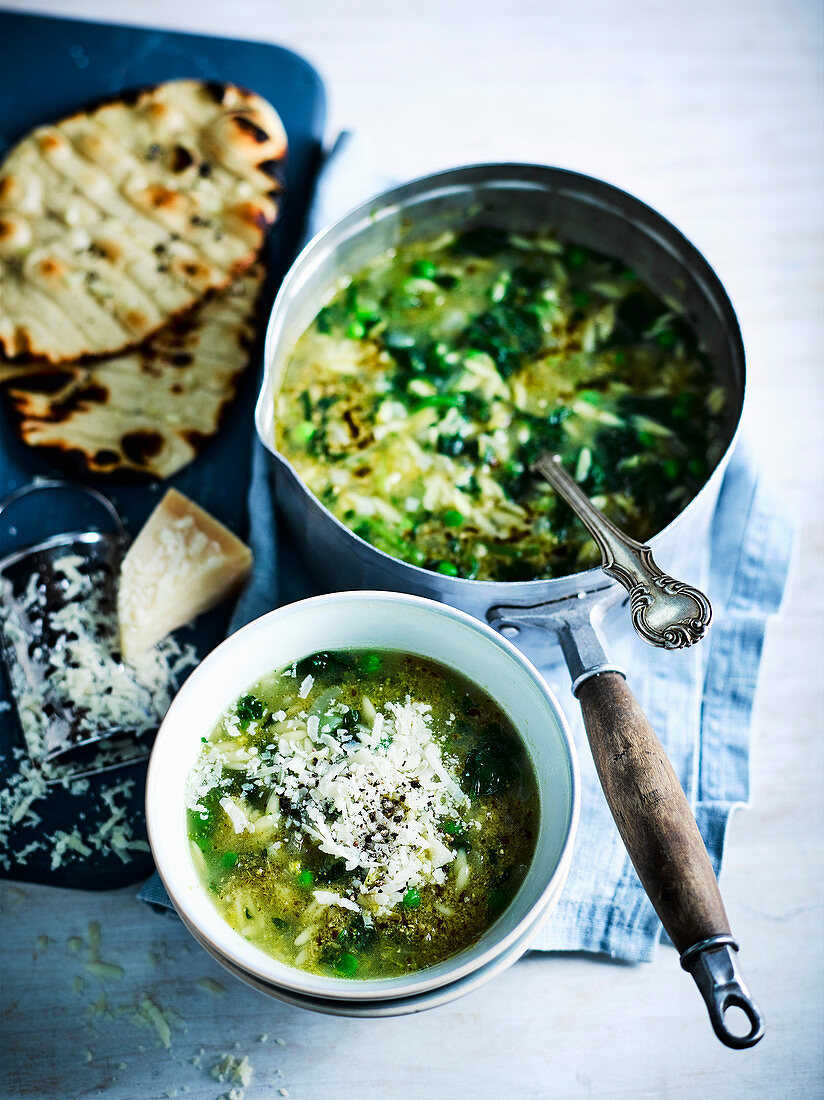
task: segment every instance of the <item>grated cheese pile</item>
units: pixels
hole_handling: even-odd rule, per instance
[[[71,765],[42,759],[56,744],[50,714],[56,710],[67,718],[73,743],[117,732],[126,733],[127,743],[101,740],[87,766],[92,769],[147,755],[138,738],[156,728],[171,701],[175,676],[195,660],[191,646],[183,650],[171,638],[146,655],[137,668],[124,665],[116,650],[116,620],[99,577],[95,581],[82,571],[83,558],[68,553],[54,562],[60,599],[49,598],[41,576],[32,574],[20,599],[12,601],[5,590],[0,615],[11,656],[9,665],[17,710],[27,749],[13,747],[0,788],[0,866],[26,865],[37,852],[48,853],[52,871],[71,859],[84,859],[96,852],[130,862],[134,851],[149,851],[145,840],[135,837],[127,803],[134,785],[133,779],[99,788],[97,804],[89,806],[89,780],[74,779]],[[79,807],[64,828],[50,831],[42,824],[48,813],[51,783],[58,783]],[[29,651],[35,676],[29,675],[14,654]],[[37,645],[31,646],[31,634],[19,618],[22,614],[34,625]],[[24,839],[16,851],[10,851],[10,842],[19,835]],[[87,812],[94,809],[94,820],[86,820]]]
[[[384,915],[400,904],[407,890],[430,883],[442,884],[456,853],[439,840],[439,822],[454,815],[469,801],[451,773],[433,732],[430,706],[407,697],[402,701],[388,702],[379,712],[365,699],[360,713],[371,715],[371,725],[360,721],[351,733],[334,720],[350,708],[335,701],[321,714],[301,714],[287,719],[282,711],[269,718],[276,723],[266,731],[272,742],[261,748],[243,746],[244,735],[233,715],[226,716],[219,739],[207,744],[187,783],[187,806],[204,813],[203,797],[212,789],[229,787],[238,773],[245,774],[244,793],[263,792],[268,796],[266,814],[257,813],[244,798],[226,793],[218,800],[236,833],[260,831],[275,819],[286,829],[298,829],[317,843],[321,851],[344,861],[348,871],[359,871],[346,898],[333,891],[314,890],[315,902]],[[288,817],[280,818],[280,808],[288,806]],[[257,723],[249,726],[249,735],[256,736]]]
[[[59,577],[60,606],[51,606],[42,577],[34,573],[20,601],[4,599],[1,613],[3,630],[14,651],[28,649],[31,636],[18,618],[21,614],[37,625],[38,639],[53,638],[51,645],[37,644],[30,654],[35,676],[29,676],[18,658],[10,661],[12,682],[21,725],[32,760],[39,761],[55,746],[50,715],[56,711],[68,719],[73,744],[124,730],[134,738],[156,729],[171,701],[176,674],[195,661],[191,649],[184,650],[171,638],[146,653],[135,667],[122,662],[117,651],[116,617],[107,599],[106,586],[80,570],[85,559],[69,553],[52,564]]]

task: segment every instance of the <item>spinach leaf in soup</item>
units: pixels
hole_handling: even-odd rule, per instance
[[[396,651],[351,651],[316,652],[256,683],[229,708],[208,739],[186,785],[192,855],[204,886],[222,916],[243,936],[285,963],[317,973],[346,978],[389,977],[428,967],[472,945],[508,905],[526,875],[534,849],[540,807],[533,767],[508,718],[486,693],[452,671],[425,659]]]
[[[297,342],[277,398],[276,444],[323,503],[359,536],[393,556],[446,575],[483,580],[527,580],[559,575],[598,564],[598,550],[577,517],[529,469],[541,452],[559,453],[566,467],[600,508],[635,537],[644,541],[667,524],[699,490],[723,451],[725,393],[689,322],[677,304],[659,297],[622,263],[549,236],[522,236],[484,225],[403,246],[378,258],[344,284]]]

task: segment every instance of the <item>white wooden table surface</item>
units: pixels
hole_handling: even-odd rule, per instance
[[[713,1038],[698,994],[668,949],[650,966],[628,967],[581,958],[530,956],[483,989],[439,1011],[383,1022],[326,1018],[274,1003],[223,975],[175,920],[151,914],[129,890],[103,895],[6,885],[2,902],[2,1072],[8,1099],[102,1096],[116,1100],[177,1096],[211,1100],[229,1091],[207,1072],[224,1052],[248,1056],[255,1072],[245,1096],[343,1100],[619,1097],[813,1097],[821,1095],[824,1001],[822,893],[822,657],[822,273],[822,7],[816,0],[673,0],[613,4],[605,0],[404,0],[230,0],[71,0],[14,7],[276,41],[297,49],[318,66],[330,95],[330,130],[352,126],[375,144],[381,171],[399,178],[474,160],[525,159],[572,167],[618,183],[665,213],[702,249],[723,279],[738,309],[750,360],[750,433],[799,519],[800,545],[786,608],[768,636],[754,735],[752,807],[733,822],[722,886],[748,978],[767,1015],[768,1035],[752,1052],[729,1052]],[[66,948],[69,936],[86,937],[89,920],[103,924],[101,957],[123,966],[124,976],[101,985]],[[167,1050],[122,1011],[145,997],[181,1016]],[[196,982],[209,976],[225,987],[223,995],[207,994]],[[88,1015],[103,990],[111,1014]]]

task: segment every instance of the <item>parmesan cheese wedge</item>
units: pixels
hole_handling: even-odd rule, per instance
[[[118,612],[121,652],[126,661],[132,662],[172,631],[220,603],[240,587],[252,567],[252,554],[248,547],[212,516],[178,491],[169,489],[143,527],[122,561],[118,594]]]

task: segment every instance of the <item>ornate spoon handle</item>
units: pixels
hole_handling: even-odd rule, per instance
[[[708,599],[699,589],[666,575],[654,562],[650,548],[625,535],[595,506],[563,468],[558,455],[542,455],[531,468],[543,476],[573,509],[592,534],[602,552],[602,569],[617,581],[629,592],[632,622],[637,633],[650,644],[666,649],[675,649],[689,646],[702,639],[711,621],[712,609]]]

